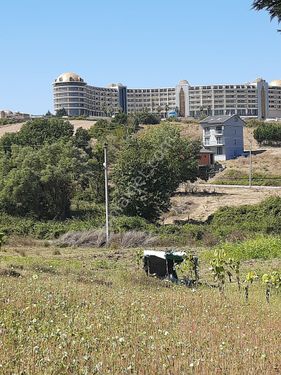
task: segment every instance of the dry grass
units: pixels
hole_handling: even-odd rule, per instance
[[[0,294],[0,359],[1,373],[6,374],[135,374],[151,375],[158,374],[280,374],[280,339],[281,335],[280,318],[281,299],[276,294],[268,306],[264,300],[264,291],[255,284],[250,292],[250,299],[248,305],[234,286],[228,286],[225,299],[220,297],[217,290],[202,287],[195,291],[149,278],[133,265],[134,250],[117,250],[61,249],[60,260],[53,256],[54,248],[42,248],[26,250],[27,255],[24,259],[8,247],[1,259],[1,267],[9,270],[10,264],[21,267],[21,277],[7,277],[0,274],[1,289]],[[112,260],[118,253],[122,259]],[[37,269],[33,264],[42,265]],[[48,265],[55,269],[50,272]],[[248,266],[245,262],[245,273]]]
[[[280,168],[279,168],[281,161],[281,148],[271,148],[267,147],[259,151],[261,152],[253,155],[252,160],[252,164],[253,174],[259,174],[265,176],[268,178],[272,177],[277,176],[281,178]],[[219,179],[222,179],[227,176],[230,171],[238,171],[248,177],[249,171],[249,158],[241,157],[234,160],[229,160],[222,163],[226,169],[222,172],[216,175],[216,177],[211,181],[214,182]]]
[[[91,247],[99,248],[105,246],[106,242],[106,236],[104,230],[91,230],[93,231],[75,232],[69,232],[63,235],[58,239],[57,244],[63,246]],[[125,248],[129,248],[145,246],[152,246],[158,242],[158,238],[148,233],[139,231],[126,231],[128,232],[121,233],[111,234],[109,241],[109,246],[115,246]]]
[[[271,196],[281,196],[281,189],[275,190],[265,189],[261,190],[254,188],[250,189],[246,188],[237,188],[233,187],[229,188],[223,186],[219,187],[213,187],[197,186],[196,191],[192,194],[185,194],[185,190],[184,187],[179,189],[179,195],[174,196],[172,199],[172,207],[169,213],[163,216],[165,224],[170,224],[178,220],[189,221],[187,220],[204,221],[211,215],[221,207],[228,206],[240,206],[246,204],[256,204]]]

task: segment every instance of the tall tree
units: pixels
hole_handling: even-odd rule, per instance
[[[63,108],[56,111],[56,116],[59,117],[68,116],[68,114],[65,108]]]
[[[253,4],[253,8],[259,11],[260,10],[264,10],[268,11],[271,17],[271,20],[275,18],[277,18],[278,22],[281,22],[281,0],[254,0]],[[280,29],[279,32],[281,31]]]
[[[113,170],[113,181],[115,186],[113,203],[117,213],[123,214],[129,216],[139,216],[151,221],[156,221],[160,217],[161,213],[167,211],[170,205],[170,199],[172,194],[177,188],[180,183],[189,180],[193,181],[196,179],[198,162],[197,161],[200,145],[196,142],[192,142],[181,137],[179,129],[170,125],[163,125],[163,126],[150,128],[145,132],[136,137],[129,138],[120,152]]]

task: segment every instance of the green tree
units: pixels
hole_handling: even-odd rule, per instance
[[[275,18],[280,22],[281,20],[281,0],[254,0],[253,4],[253,8],[259,11],[261,10],[265,10],[269,12],[271,19],[271,20]]]
[[[114,124],[125,125],[127,125],[128,121],[128,115],[126,113],[122,112],[119,112],[113,117],[111,122]]]
[[[82,149],[90,155],[91,155],[92,147],[91,149],[90,143],[91,137],[88,130],[84,129],[81,127],[80,127],[76,130],[74,138],[74,145],[77,147]]]
[[[10,153],[11,152],[11,148],[13,144],[18,144],[18,133],[5,133],[0,139],[0,152],[2,151],[6,153]]]
[[[68,114],[65,108],[63,108],[56,111],[56,116],[59,117],[68,116]]]
[[[254,130],[253,134],[258,143],[261,144],[276,146],[280,146],[281,142],[281,125],[278,123],[262,123],[262,125],[260,125],[256,128]]]
[[[147,125],[159,124],[160,122],[160,116],[157,114],[148,112],[148,110],[143,110],[145,111],[135,114],[135,117],[138,125],[142,124]]]
[[[1,178],[0,205],[1,209],[10,214],[24,216],[29,215],[41,219],[64,219],[69,216],[71,198],[74,191],[72,176],[73,171],[70,167],[72,163],[65,145],[52,144],[54,145],[46,145],[39,149],[35,150],[29,147],[23,147],[13,146],[11,156],[9,162],[10,167]]]
[[[113,201],[116,212],[122,214],[130,216],[139,216],[151,221],[155,221],[160,217],[161,213],[167,211],[170,205],[170,199],[172,194],[177,188],[180,183],[188,180],[195,181],[197,174],[197,161],[200,145],[196,142],[190,141],[181,137],[179,129],[171,125],[163,125],[163,127],[155,128],[150,128],[145,132],[137,137],[130,138],[125,142],[124,146],[120,151],[113,172],[113,181],[115,187]]]
[[[53,143],[61,139],[68,140],[72,138],[74,131],[73,125],[68,121],[62,119],[52,118],[41,118],[26,122],[16,136],[10,136],[14,143],[23,146],[34,146],[34,147],[43,145],[45,143]],[[9,140],[4,140],[7,142]]]
[[[70,210],[71,200],[75,195],[81,199],[99,202],[103,199],[104,195],[103,191],[104,187],[103,180],[102,154],[96,150],[92,158],[84,151],[74,146],[72,141],[66,142],[61,141],[50,145],[48,143],[37,149],[29,147],[12,146],[11,155],[7,156],[2,154],[0,161],[0,167],[5,166],[0,177],[0,209],[12,215],[29,216],[40,219],[64,219],[70,216]]]
[[[110,132],[111,127],[111,123],[108,120],[102,119],[100,120],[99,120],[89,129],[89,133],[90,137],[98,139],[105,139],[106,137]]]

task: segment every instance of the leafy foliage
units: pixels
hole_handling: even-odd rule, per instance
[[[39,219],[64,219],[70,216],[71,199],[77,195],[82,199],[88,199],[98,201],[103,199],[103,169],[101,160],[101,150],[97,147],[93,151],[90,145],[90,135],[83,129],[78,129],[73,137],[73,126],[67,121],[60,119],[53,118],[49,119],[40,119],[27,122],[17,134],[7,134],[0,140],[0,165],[2,172],[0,179],[0,208],[10,214],[35,217]]]
[[[56,116],[59,117],[68,116],[68,114],[65,108],[63,108],[56,111]]]
[[[44,218],[53,219],[63,219],[69,216],[70,205],[73,189],[71,176],[72,168],[72,157],[64,145],[54,144],[56,145],[45,145],[41,149],[37,150],[25,147],[21,148],[15,147],[9,159],[9,167],[1,180],[0,207],[8,213],[18,215],[31,215],[40,219]]]
[[[113,180],[115,185],[114,198],[114,202],[116,211],[121,214],[131,216],[139,216],[151,221],[156,221],[162,212],[167,211],[170,205],[170,199],[171,195],[176,189],[181,182],[189,180],[195,181],[197,174],[197,158],[200,144],[181,138],[179,130],[175,127],[169,125],[165,125],[157,128],[151,128],[146,132],[137,137],[132,138],[127,141],[119,154],[113,173]]]
[[[214,231],[223,235],[223,234],[229,230],[239,229],[240,231],[257,232],[264,233],[281,234],[281,197],[269,197],[259,204],[251,205],[245,205],[238,207],[225,207],[221,208],[211,217],[209,221]]]
[[[239,243],[226,243],[218,247],[217,250],[218,251],[223,249],[225,256],[233,258],[233,260],[239,261],[253,259],[272,259],[276,258],[281,257],[281,238],[272,236],[257,236],[256,238],[247,240],[243,242]]]
[[[101,139],[105,138],[110,132],[111,128],[110,123],[108,120],[102,119],[100,120],[98,120],[89,130],[89,134],[92,138]]]
[[[0,126],[3,125],[13,124],[17,123],[21,123],[26,121],[26,119],[22,118],[0,118]]]
[[[281,20],[281,0],[254,0],[253,4],[253,8],[257,10],[265,10],[269,12],[271,19],[277,18],[277,19],[279,23]]]
[[[275,146],[279,146],[281,142],[281,124],[279,123],[267,123],[262,125],[261,125],[254,129],[254,137],[257,141],[259,144]]]
[[[160,118],[158,114],[148,112],[148,110],[145,110],[145,111],[137,113],[134,115],[136,122],[137,120],[138,125],[142,124],[145,125],[150,125],[159,124],[160,122]]]
[[[6,238],[5,234],[2,232],[0,232],[0,251],[1,249],[1,248],[5,242]]]

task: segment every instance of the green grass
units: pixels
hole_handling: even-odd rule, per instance
[[[277,258],[281,258],[281,238],[272,236],[257,236],[256,238],[250,239],[243,242],[233,243],[224,243],[216,247],[215,249],[223,249],[228,257],[234,258],[236,260],[244,261],[254,259],[260,259],[267,260]],[[213,255],[214,250],[209,250],[204,253],[204,258],[209,260]]]
[[[88,217],[83,218],[85,219],[74,218],[63,221],[41,221],[30,218],[15,217],[4,213],[0,213],[0,232],[2,232],[9,236],[12,235],[26,236],[30,236],[34,238],[43,239],[53,239],[57,238],[61,235],[69,231],[78,231],[89,230],[94,228],[98,228],[102,226],[104,218],[98,213],[95,215]]]
[[[136,249],[59,249],[59,254],[55,255],[55,247],[38,247],[5,247],[0,255],[0,269],[17,269],[21,274],[20,278],[0,276],[0,373],[40,375],[59,374],[141,374],[145,375],[164,374],[214,374],[218,372],[226,374],[269,374],[280,373],[280,320],[281,296],[273,292],[269,306],[265,301],[264,290],[259,283],[254,283],[250,290],[249,302],[245,303],[244,294],[238,292],[235,284],[227,284],[225,298],[221,298],[217,289],[202,286],[195,290],[146,277],[143,271],[136,267],[134,261]],[[201,261],[201,279],[209,278],[208,261]],[[249,265],[243,263],[243,274],[249,270]],[[271,267],[270,261],[264,261],[263,266]],[[20,255],[19,248],[24,252],[25,256]],[[251,264],[251,269],[255,269],[255,264]]]

